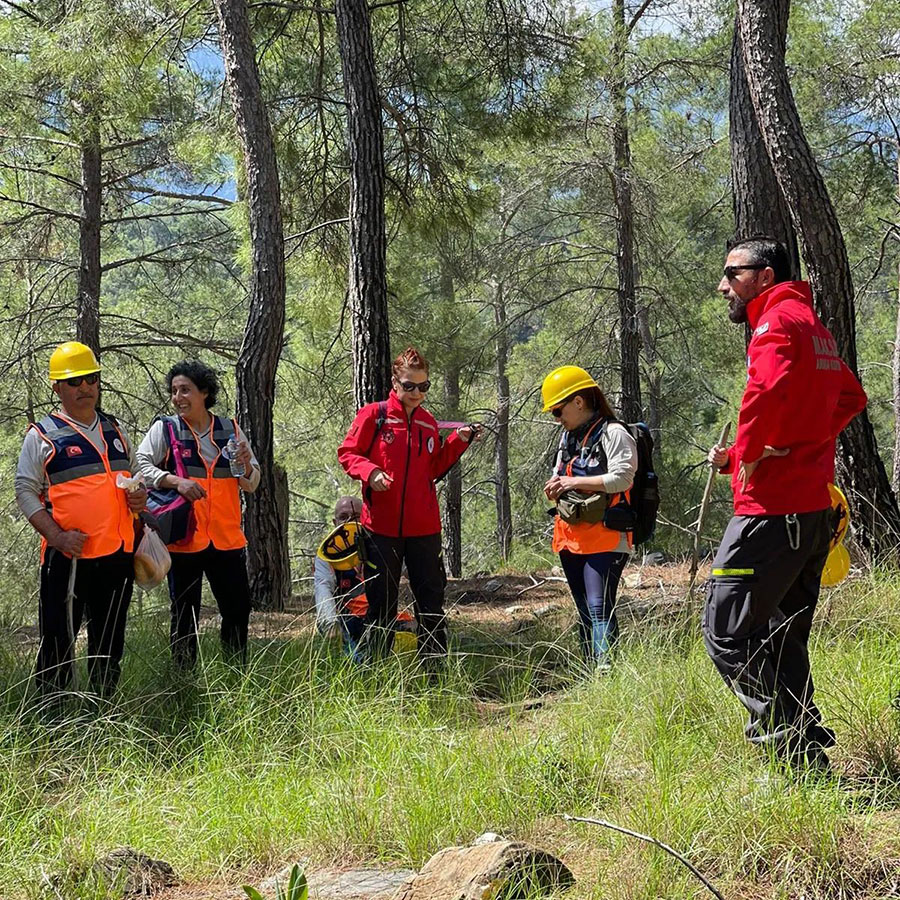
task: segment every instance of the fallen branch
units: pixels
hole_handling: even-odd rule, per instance
[[[546,580],[542,580],[530,585],[526,586],[517,592],[515,596],[518,596],[536,587],[538,587],[546,583]]]
[[[656,846],[660,848],[678,860],[690,870],[718,900],[726,900],[723,896],[699,870],[687,859],[672,848],[653,837],[633,831],[605,820],[573,816],[563,813],[562,818],[566,821],[578,822],[600,826],[638,839]]]

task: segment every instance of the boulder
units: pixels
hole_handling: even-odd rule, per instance
[[[564,863],[550,854],[521,842],[495,840],[466,847],[451,847],[440,851],[429,860],[419,873],[409,880],[396,894],[394,900],[525,900],[570,887],[574,884],[574,876]]]
[[[115,891],[118,896],[127,897],[137,896],[146,897],[178,883],[174,870],[167,862],[154,859],[139,851],[129,847],[121,847],[112,851],[104,857],[94,862],[90,868],[91,875]]]

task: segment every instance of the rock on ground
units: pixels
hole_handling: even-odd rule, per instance
[[[440,851],[429,860],[420,872],[397,892],[395,900],[483,900],[501,897],[505,900],[517,900],[570,887],[574,884],[574,875],[560,860],[545,852],[520,842],[501,840],[464,847],[452,847]]]
[[[396,894],[397,890],[416,874],[414,870],[404,869],[395,870],[368,868],[342,871],[319,870],[307,872],[310,900],[390,900]],[[265,897],[274,897],[276,880],[282,888],[286,888],[293,867],[289,866],[275,876],[265,880],[258,888]]]
[[[117,895],[125,897],[138,896],[150,896],[178,882],[175,873],[167,862],[154,859],[139,851],[129,847],[121,847],[112,851],[106,856],[94,862],[90,869],[91,874],[116,891]]]

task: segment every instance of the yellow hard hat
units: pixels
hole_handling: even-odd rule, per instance
[[[92,349],[86,345],[77,341],[68,341],[58,346],[50,357],[49,366],[49,378],[54,381],[95,373],[101,371],[101,366]]]
[[[317,556],[330,564],[334,569],[343,571],[352,569],[359,565],[360,560],[357,542],[359,524],[351,521],[337,526],[323,539],[317,550]]]
[[[581,390],[589,388],[599,388],[599,386],[586,370],[580,367],[572,365],[565,365],[554,370],[544,378],[541,389],[544,413],[548,411],[562,401]]]
[[[831,500],[832,522],[832,534],[829,547],[831,551],[842,543],[848,529],[850,519],[848,502],[843,492],[833,484],[829,484],[828,487]]]
[[[821,584],[824,586],[833,586],[841,582],[848,575],[850,568],[850,557],[846,548],[842,544],[838,544],[829,552],[821,578]]]

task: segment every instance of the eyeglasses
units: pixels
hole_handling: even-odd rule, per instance
[[[90,374],[63,379],[64,383],[74,388],[80,387],[84,381],[85,382],[90,385],[94,385],[98,383],[100,379],[100,373],[90,373]]]
[[[553,416],[558,419],[561,418],[562,412],[566,405],[571,402],[572,398],[568,398],[559,405],[551,409],[550,411]]]
[[[737,272],[744,270],[763,270],[769,267],[767,264],[750,264],[746,265],[741,265],[725,266],[723,270],[724,276],[729,281],[734,280]]]
[[[431,383],[429,379],[422,382],[398,381],[399,386],[406,392],[412,392],[416,390],[420,391],[421,393],[425,393],[430,389]]]

